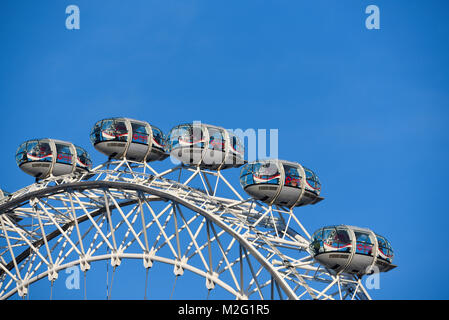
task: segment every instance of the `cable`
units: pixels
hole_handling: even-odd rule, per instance
[[[144,300],[147,300],[147,288],[148,278],[149,268],[146,268],[146,274],[145,287],[145,291]]]
[[[108,276],[109,270],[109,266],[107,258],[105,261],[106,263],[106,297],[107,299],[109,295],[109,274]],[[107,222],[106,225],[107,231],[106,236],[107,236],[109,232],[109,225]],[[108,256],[109,252],[109,247],[110,246],[106,245],[106,253]]]
[[[84,271],[84,300],[87,300],[87,283],[86,279],[87,275],[87,271]]]
[[[111,278],[111,283],[108,296],[108,300],[110,300],[111,290],[112,292],[112,286],[114,278],[115,270],[116,270],[116,266],[113,267],[113,272]]]
[[[172,291],[170,298],[171,301],[172,299],[175,288],[178,276],[179,275],[176,275],[175,280]]]
[[[51,280],[51,285],[50,296],[50,300],[52,300],[53,286],[54,280]]]

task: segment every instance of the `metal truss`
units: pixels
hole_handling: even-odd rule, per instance
[[[0,300],[15,296],[26,297],[31,284],[46,277],[53,283],[61,270],[77,265],[86,273],[95,261],[108,260],[115,271],[124,259],[137,259],[142,261],[142,266],[148,270],[156,263],[172,266],[175,279],[189,271],[203,278],[205,282],[197,288],[210,293],[218,286],[232,298],[241,299],[370,299],[360,279],[353,276],[333,273],[315,262],[309,251],[310,235],[291,210],[282,207],[268,206],[253,199],[244,199],[226,179],[221,171],[210,171],[181,165],[159,173],[148,164],[124,160],[107,161],[88,174],[53,177],[35,183],[0,201]]]

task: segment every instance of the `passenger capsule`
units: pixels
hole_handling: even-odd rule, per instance
[[[215,170],[241,166],[244,162],[244,147],[239,138],[232,133],[220,127],[197,123],[191,124],[184,124],[174,127],[170,132],[167,139],[167,151],[173,156],[185,164],[190,165],[199,166],[203,168]]]
[[[376,234],[372,230],[357,227],[342,225],[321,228],[314,233],[311,240],[310,247],[315,260],[337,273],[345,273],[362,275],[376,271],[376,266],[380,272],[385,272],[397,267],[392,264],[393,260],[393,250],[386,238]]]
[[[297,206],[301,206],[309,204],[314,204],[324,199],[320,195],[321,189],[321,185],[319,180],[315,173],[309,169],[304,167],[297,163],[274,159],[257,161],[243,165],[240,176],[240,183],[243,188],[251,197],[269,204],[274,204],[291,208]]]
[[[29,140],[20,145],[16,153],[16,161],[20,169],[29,174],[37,178],[42,179],[52,176],[57,176],[77,172],[81,173],[88,172],[92,167],[92,162],[88,153],[82,148],[71,143],[52,139],[41,139],[37,140]]]
[[[146,122],[125,118],[109,118],[97,122],[94,126],[91,132],[90,137],[92,143],[97,150],[111,158],[118,159],[125,158],[129,160],[140,162],[146,161],[163,160],[168,156],[165,151],[165,139],[162,131],[158,128]]]

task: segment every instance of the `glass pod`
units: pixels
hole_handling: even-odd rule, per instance
[[[397,267],[392,264],[393,258],[393,252],[390,244],[384,237],[377,235],[372,231],[368,229],[344,225],[324,227],[318,230],[313,234],[310,245],[310,249],[316,261],[337,273],[341,272],[345,273],[363,275],[372,272],[373,267],[377,267],[380,272],[385,272]]]
[[[243,188],[251,197],[269,204],[274,204],[289,207],[301,206],[309,204],[314,204],[324,199],[320,196],[321,188],[321,184],[316,174],[311,170],[302,166],[298,163],[285,161],[276,159],[256,161],[243,165],[240,176],[240,183]]]
[[[69,142],[52,139],[38,139],[26,141],[20,145],[16,153],[16,162],[21,170],[39,179],[43,179],[52,176],[57,176],[77,172],[81,173],[88,172],[92,167],[92,162],[90,156],[84,149]]]
[[[162,160],[167,157],[165,150],[165,139],[162,131],[158,128],[146,122],[125,118],[109,118],[98,121],[94,126],[91,132],[90,137],[92,143],[97,150],[111,158],[116,159],[121,159],[125,158],[129,160],[138,162],[147,161]]]
[[[215,170],[241,166],[244,162],[244,147],[239,138],[232,133],[220,127],[198,123],[186,124],[179,125],[173,128],[168,135],[167,140],[167,151],[176,158],[186,165],[201,166],[199,167]]]

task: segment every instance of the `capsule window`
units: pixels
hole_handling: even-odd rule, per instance
[[[315,191],[318,192],[320,192],[321,188],[321,184],[318,178],[314,172],[307,168],[303,167],[306,175],[306,181],[307,185]]]
[[[27,161],[26,143],[23,143],[19,148],[16,153],[16,163],[19,165]]]
[[[200,148],[204,147],[204,143],[202,131],[200,126],[193,127],[190,125],[180,125],[172,130],[169,137],[169,145],[172,150],[179,147],[200,147]]]
[[[316,254],[323,252],[323,229],[320,229],[313,234],[311,243],[310,245],[310,249]]]
[[[124,121],[119,121],[111,119],[106,119],[108,120],[103,120],[101,126],[101,136],[100,141],[116,140],[117,141],[128,141],[128,130]]]
[[[229,132],[230,142],[231,148],[233,152],[239,154],[243,157],[244,155],[244,147],[240,139],[235,136],[234,134],[230,133]]]
[[[208,127],[209,137],[209,149],[221,151],[225,151],[225,140],[222,131],[218,129],[212,127]]]
[[[116,140],[123,141],[128,141],[128,130],[126,126],[126,123],[122,121],[114,121],[115,131],[115,136]]]
[[[137,123],[131,123],[132,129],[132,142],[135,143],[143,144],[148,145],[148,140],[149,134],[146,125]]]
[[[112,120],[103,120],[101,126],[101,140],[114,140],[115,138],[115,132],[114,121]]]
[[[37,161],[52,162],[52,152],[49,143],[45,142],[36,141],[32,141],[27,143],[26,149],[27,155],[26,153],[27,161]]]
[[[206,141],[204,139],[202,127],[198,125],[192,125],[194,126],[190,126],[190,141],[192,146],[195,147],[204,148],[205,144]]]
[[[62,144],[58,144],[57,142],[56,146],[57,154],[56,162],[58,163],[62,163],[71,165],[72,163],[73,155],[70,146]]]
[[[91,142],[95,145],[97,143],[103,140],[102,138],[101,129],[101,125],[102,121],[98,121],[94,126],[91,132],[90,137]]]
[[[247,164],[247,165],[243,167],[241,173],[240,178],[240,182],[243,187],[254,184],[253,173],[253,164]]]
[[[356,241],[356,253],[366,255],[372,255],[373,243],[372,243],[370,235],[366,233],[355,231]]]
[[[280,173],[275,163],[271,162],[267,162],[265,163],[258,163],[254,164],[254,168],[253,170],[254,174],[253,178],[254,178],[255,183],[262,184],[279,184],[280,178]]]
[[[151,126],[152,130],[153,147],[160,148],[158,149],[164,150],[165,148],[165,138],[161,130],[158,128],[154,126]]]
[[[301,186],[300,176],[299,169],[296,167],[284,164],[283,167],[284,167],[285,175],[285,180],[284,185],[287,186],[295,187],[300,188]]]
[[[92,168],[92,162],[88,154],[85,150],[80,147],[76,146],[77,159],[76,164],[77,167],[85,169],[89,169],[88,170]]]
[[[349,252],[351,247],[351,242],[349,234],[346,230],[342,229],[339,229],[335,230],[333,234],[332,233],[334,245],[340,250],[337,251],[344,252]]]
[[[380,258],[388,261],[391,262],[393,257],[393,252],[390,244],[384,237],[377,235],[376,235],[378,243],[379,257]]]

